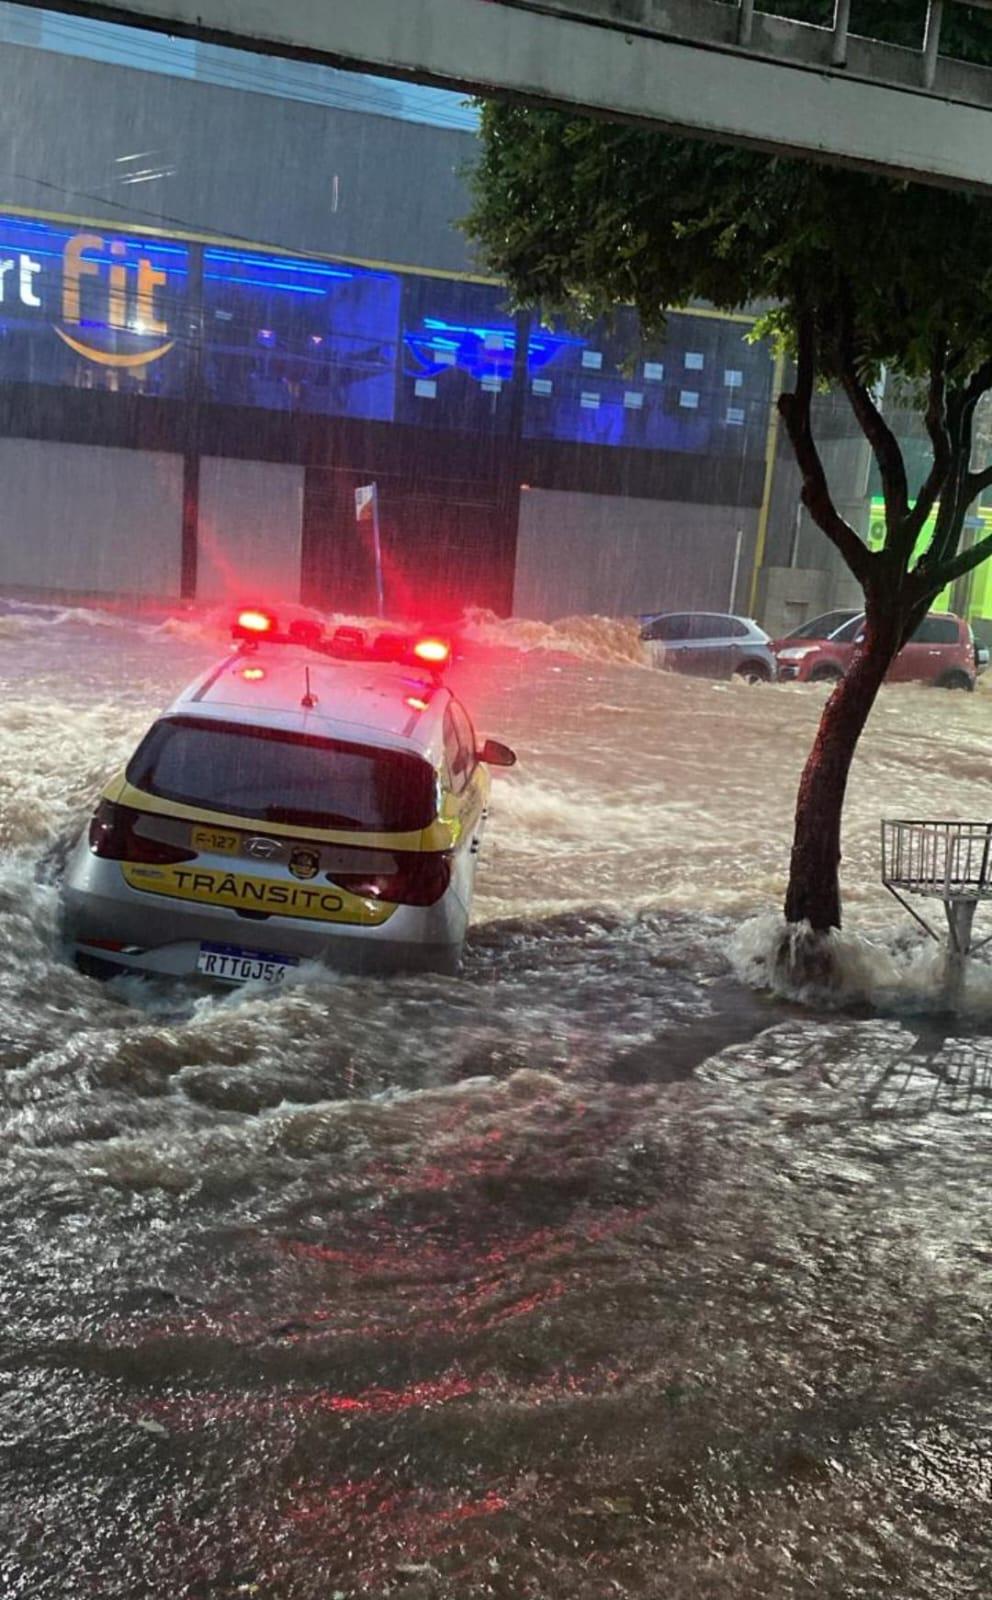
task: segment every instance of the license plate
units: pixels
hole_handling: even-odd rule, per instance
[[[197,963],[198,972],[219,981],[234,983],[258,981],[274,985],[282,984],[288,971],[300,966],[297,958],[279,954],[244,950],[235,946],[203,942],[200,947]]]

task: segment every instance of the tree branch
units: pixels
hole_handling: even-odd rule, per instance
[[[910,558],[920,533],[927,521],[950,473],[953,457],[953,451],[946,406],[946,384],[948,365],[948,353],[946,340],[938,336],[932,353],[928,398],[924,418],[933,453],[931,470],[921,488],[914,506],[893,544],[896,551],[905,562]]]
[[[816,338],[813,316],[804,312],[799,319],[797,334],[797,378],[794,392],[780,395],[778,405],[803,478],[802,501],[817,524],[836,548],[853,574],[863,586],[867,584],[871,571],[873,557],[856,532],[836,510],[812,431],[811,413],[816,367]]]
[[[975,494],[979,492],[984,474],[970,474],[969,469],[971,455],[974,414],[979,401],[992,385],[992,360],[988,360],[974,371],[964,388],[953,397],[949,407],[949,429],[952,454],[951,465],[942,493],[936,528],[929,547],[915,569],[927,582],[941,572],[955,557],[963,528],[964,515]],[[967,563],[963,570],[967,572],[974,563]]]
[[[951,559],[926,570],[927,585],[939,593],[947,584],[964,575],[992,556],[992,533],[972,547],[959,553]]]
[[[992,358],[977,368],[969,381],[964,393],[964,400],[965,406],[970,407],[972,411],[982,397],[992,386]]]
[[[858,376],[853,318],[845,296],[840,305],[840,326],[837,350],[840,379],[857,421],[870,445],[880,473],[886,510],[887,543],[909,514],[909,502],[907,476],[901,448],[866,386]]]
[[[969,503],[992,485],[992,465],[980,472],[970,473],[966,481],[966,487]]]

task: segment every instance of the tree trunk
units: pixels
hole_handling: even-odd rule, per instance
[[[816,933],[841,927],[839,874],[842,811],[851,761],[879,688],[902,640],[900,622],[896,615],[868,618],[865,641],[845,678],[838,685],[825,706],[818,732],[803,772],[798,795],[785,916],[789,923],[808,922]]]

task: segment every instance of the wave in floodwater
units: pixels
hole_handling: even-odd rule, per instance
[[[63,960],[59,929],[60,867],[100,787],[169,698],[217,653],[224,619],[190,616],[100,627],[74,614],[0,616],[0,1287],[4,1308],[0,1489],[9,1536],[0,1550],[0,1591],[37,1600],[263,1596],[268,1600],[589,1600],[666,1594],[676,1600],[790,1600],[799,1593],[898,1600],[984,1600],[992,1557],[987,1500],[989,1159],[992,1154],[992,967],[975,961],[957,1013],[942,1005],[940,958],[878,884],[878,817],[907,811],[981,816],[987,800],[986,700],[909,688],[884,692],[852,774],[844,863],[848,927],[835,941],[832,983],[787,993],[774,976],[792,799],[823,691],[695,682],[635,667],[625,624],[471,624],[456,680],[484,733],[510,740],[521,766],[498,776],[475,923],[462,976],[359,981],[311,966],[279,993],[87,981]]]
[[[575,616],[548,623],[523,618],[501,619],[490,611],[475,608],[466,614],[462,631],[467,640],[524,652],[539,651],[561,653],[585,660],[646,666],[646,656],[640,637],[640,623],[635,619],[617,619],[594,616]]]
[[[945,938],[926,939],[915,927],[891,933],[885,938],[834,931],[816,950],[816,972],[790,971],[782,956],[793,945],[795,934],[778,914],[773,913],[747,920],[728,941],[728,953],[734,970],[743,983],[760,990],[769,990],[800,1002],[844,1008],[869,1007],[882,1014],[899,1015],[954,1014],[963,1025],[978,1029],[992,1025],[992,968],[987,949],[979,950],[965,964],[959,981],[949,965]]]

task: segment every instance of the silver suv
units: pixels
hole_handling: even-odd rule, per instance
[[[687,674],[715,678],[739,677],[752,684],[771,683],[778,677],[776,658],[771,650],[769,636],[751,619],[727,614],[684,612],[642,617],[641,638],[654,665]]]

